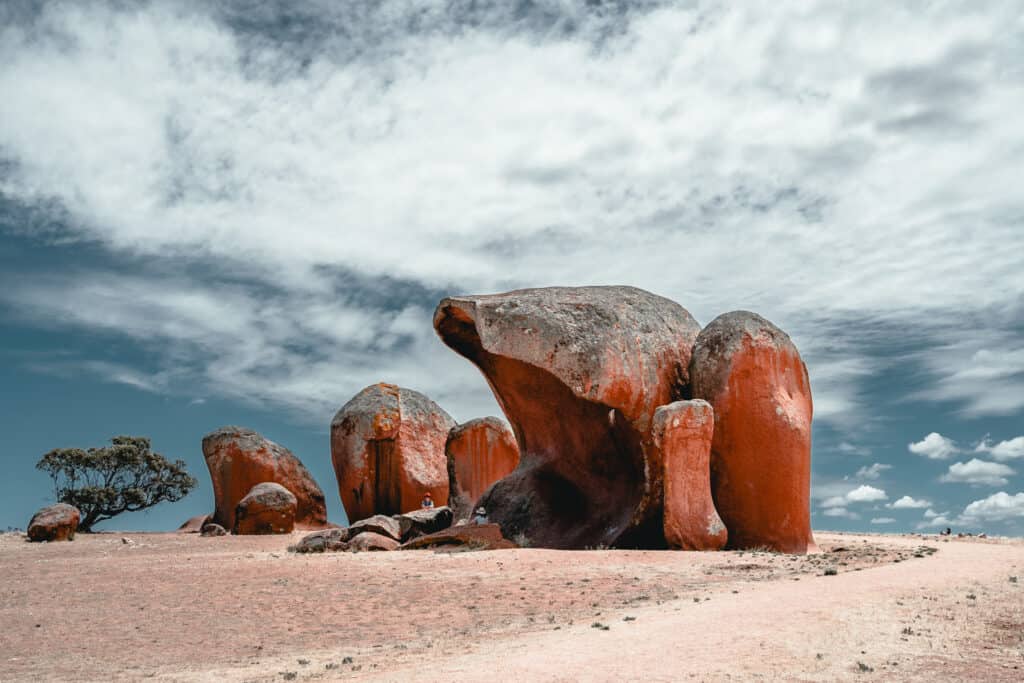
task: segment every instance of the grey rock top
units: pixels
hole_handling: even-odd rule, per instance
[[[275,458],[286,457],[295,457],[288,449],[270,440],[254,430],[248,428],[236,426],[223,426],[204,436],[202,440],[202,449],[205,458],[209,459],[216,453],[219,445],[225,441],[233,441],[238,444],[239,448],[244,451],[268,450]]]
[[[331,423],[332,429],[340,426],[347,418],[354,417],[358,420],[374,417],[379,414],[393,414],[399,422],[404,419],[426,419],[432,416],[439,416],[452,427],[456,424],[453,418],[435,402],[425,395],[414,390],[387,383],[378,383],[364,388],[344,405],[335,415]]]

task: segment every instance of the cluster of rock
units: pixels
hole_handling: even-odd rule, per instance
[[[388,551],[403,549],[416,549],[443,546],[472,546],[478,549],[498,549],[518,547],[503,537],[498,524],[469,524],[465,522],[452,526],[454,517],[451,508],[443,506],[429,509],[423,509],[393,516],[377,515],[355,522],[347,528],[336,528],[315,532],[306,536],[293,546],[289,547],[289,551],[299,553]]]
[[[726,313],[704,328],[679,304],[632,287],[584,287],[523,290],[504,294],[445,298],[435,312],[434,327],[445,344],[474,363],[485,375],[515,434],[523,457],[519,466],[484,492],[479,502],[508,538],[527,537],[534,546],[565,548],[604,546],[700,549],[765,547],[784,552],[806,552],[813,544],[809,515],[811,395],[806,368],[790,338],[770,322],[751,312]]]

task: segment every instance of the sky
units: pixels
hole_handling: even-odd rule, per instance
[[[185,500],[108,521],[100,529],[168,529],[212,507],[212,491],[200,448],[201,436],[226,423],[249,426],[296,452],[326,491],[330,519],[345,522],[330,462],[329,423],[337,409],[368,384],[383,380],[425,392],[459,421],[500,412],[479,372],[436,339],[431,312],[442,296],[554,285],[632,284],[679,302],[703,324],[732,309],[756,310],[791,334],[808,365],[814,398],[812,524],[816,529],[1024,534],[1024,116],[1024,20],[1018,0],[745,3],[553,0],[320,2],[13,2],[0,3],[0,422],[0,528],[25,526],[34,510],[52,501],[50,483],[33,465],[50,448],[99,446],[117,434],[149,435],[157,452],[186,461],[201,483]]]

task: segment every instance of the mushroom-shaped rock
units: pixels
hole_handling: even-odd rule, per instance
[[[452,509],[448,506],[428,508],[411,511],[394,517],[401,527],[402,541],[443,530],[451,526],[454,518]]]
[[[295,523],[300,528],[323,528],[327,523],[324,494],[302,462],[288,450],[250,429],[228,426],[214,431],[203,438],[202,449],[212,479],[215,501],[215,511],[212,520],[228,529],[234,528],[236,507],[243,497],[256,485],[265,482],[278,483],[292,493],[297,500]]]
[[[59,503],[42,508],[34,514],[29,523],[27,530],[28,539],[34,542],[69,541],[73,540],[80,521],[81,515],[77,507],[64,503]]]
[[[348,527],[348,534],[350,538],[360,534],[370,532],[389,537],[399,542],[402,537],[402,530],[400,522],[395,518],[383,515],[374,515],[374,516],[355,522]]]
[[[456,519],[469,518],[475,503],[493,483],[511,473],[519,463],[519,450],[513,433],[505,422],[494,416],[470,420],[453,428],[448,437],[446,448],[449,483],[449,505],[453,510]]]
[[[652,446],[659,451],[664,470],[664,533],[668,547],[685,550],[718,550],[724,547],[728,536],[726,528],[716,510],[711,496],[709,464],[714,422],[712,407],[702,400],[676,402],[660,407],[655,411],[652,428]]]
[[[516,470],[493,485],[479,501],[508,538],[524,533],[534,546],[560,548],[612,545],[639,547],[663,547],[662,516],[662,465],[648,443],[651,421],[656,407],[686,397],[690,352],[700,327],[685,309],[669,300],[632,287],[583,287],[521,290],[498,295],[454,297],[440,301],[433,323],[443,342],[478,366],[487,379],[516,436],[522,457]]]
[[[297,507],[297,498],[283,486],[274,482],[265,482],[256,485],[239,503],[236,509],[233,533],[237,535],[281,534],[292,532],[295,526],[295,519]]]
[[[483,550],[514,549],[520,546],[505,538],[498,524],[489,523],[487,524],[464,524],[413,539],[400,547],[404,550],[420,549],[441,546],[468,546]]]
[[[446,505],[448,497],[448,477],[444,444],[455,422],[440,406],[419,392],[389,384],[380,383],[366,387],[339,410],[331,423],[331,453],[341,498],[350,521],[366,518],[375,514],[394,515],[418,508],[425,494],[429,491],[436,505]]]
[[[359,534],[348,541],[348,550],[353,551],[389,551],[399,549],[400,543],[393,538],[372,532],[365,532]]]
[[[315,532],[305,536],[296,544],[288,548],[289,552],[305,553],[335,552],[348,550],[349,546],[347,542],[349,538],[348,530],[343,528],[333,528]]]
[[[226,536],[228,533],[224,527],[214,522],[209,522],[204,524],[200,531],[200,537],[215,537]]]
[[[694,347],[690,368],[693,396],[710,402],[714,412],[714,430],[711,452],[711,488],[715,506],[728,530],[728,548],[766,547],[780,552],[803,553],[814,545],[809,514],[812,400],[807,370],[794,344],[784,332],[757,314],[738,310],[718,317],[701,332]]]

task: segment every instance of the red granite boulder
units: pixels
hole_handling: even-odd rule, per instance
[[[229,426],[216,430],[203,438],[202,448],[214,488],[215,510],[212,520],[228,529],[235,527],[235,511],[239,503],[258,483],[271,482],[279,484],[292,493],[297,501],[294,525],[304,529],[317,529],[326,526],[327,520],[324,494],[302,462],[288,450],[250,429]]]
[[[685,309],[669,300],[632,287],[582,287],[521,290],[498,295],[453,297],[440,301],[433,323],[443,342],[478,366],[487,379],[516,436],[522,457],[516,470],[493,485],[479,501],[508,538],[524,534],[535,547],[580,548],[589,546],[662,547],[663,467],[649,441],[651,422],[656,407],[687,397],[690,352],[701,327]]]
[[[666,542],[670,548],[686,550],[719,550],[725,546],[728,536],[727,530],[715,508],[711,494],[709,462],[714,423],[713,410],[704,400],[677,401],[655,410],[652,428],[652,445],[659,451],[664,470],[664,531]]]
[[[741,311],[720,315],[701,332],[694,347],[690,368],[693,397],[704,399],[713,407],[715,424],[711,452],[711,488],[715,507],[728,528],[728,548],[766,547],[780,552],[803,553],[814,544],[809,522],[812,400],[807,370],[794,344],[784,332],[757,314]]]
[[[331,423],[331,453],[341,499],[350,520],[364,519],[376,514],[393,515],[417,509],[425,493],[430,492],[436,505],[446,505],[448,498],[448,479],[445,443],[455,421],[434,402],[418,392],[389,384],[375,384],[362,390],[339,410]]]
[[[443,546],[470,546],[475,549],[484,550],[513,549],[520,547],[503,536],[500,526],[494,523],[486,524],[463,524],[431,534],[419,537],[407,542],[400,547],[404,550],[409,550]]]
[[[81,518],[80,511],[74,506],[64,503],[58,503],[43,508],[34,514],[29,523],[27,530],[28,539],[33,542],[73,541]]]
[[[453,428],[447,438],[446,449],[449,483],[449,505],[453,510],[456,520],[469,518],[475,503],[493,483],[511,473],[519,463],[519,450],[513,433],[505,422],[495,417],[487,417],[470,420]]]
[[[256,485],[239,503],[236,509],[233,533],[239,535],[283,534],[292,532],[295,527],[295,520],[297,508],[297,499],[285,486],[272,482],[265,482]]]

